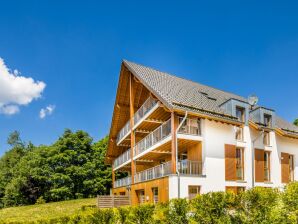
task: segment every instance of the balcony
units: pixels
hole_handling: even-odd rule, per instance
[[[130,131],[130,120],[129,120],[120,131],[117,136],[117,144],[118,144],[127,136]]]
[[[181,159],[178,163],[178,165],[179,173],[183,175],[195,175],[193,176],[203,175],[203,171],[202,173],[203,167],[203,163],[200,161],[182,160]]]
[[[137,111],[134,115],[133,120],[134,118],[134,123],[135,127],[139,125],[137,124],[145,117],[150,114],[150,112],[154,110],[154,107],[158,108],[158,100],[150,96]],[[131,129],[130,124],[130,120],[128,120],[126,124],[124,126],[119,132],[117,136],[117,143],[118,145],[127,137],[130,132]]]
[[[131,176],[127,176],[127,177],[119,179],[114,182],[114,188],[120,187],[127,186],[131,184]]]
[[[142,153],[159,142],[160,142],[171,134],[171,119],[169,119],[169,120],[165,122],[160,126],[136,144],[134,148],[134,156],[136,156]]]
[[[171,161],[165,163],[151,168],[137,173],[134,178],[135,183],[143,182],[146,181],[155,179],[166,176],[170,174],[171,174]]]
[[[201,120],[199,119],[195,119],[187,118],[184,122],[181,127],[178,131],[179,134],[183,134],[199,136],[201,135]],[[181,117],[179,117],[179,125],[183,120],[183,118]]]
[[[129,149],[127,150],[114,160],[114,170],[118,168],[127,162],[129,162],[131,159],[131,149]]]
[[[150,96],[138,110],[134,115],[134,124],[136,125],[142,118],[146,116],[146,115],[158,102],[159,101],[151,97]]]

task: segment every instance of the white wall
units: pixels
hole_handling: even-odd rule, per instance
[[[252,165],[254,161],[252,158],[252,152],[253,142],[255,139],[254,148],[263,149],[267,150],[271,152],[271,181],[268,183],[255,183],[255,186],[276,187],[282,187],[281,178],[280,154],[283,152],[294,154],[295,166],[295,180],[298,180],[298,140],[294,140],[289,138],[277,136],[274,131],[270,132],[270,146],[263,146],[263,137],[260,132],[246,126],[244,128],[244,139],[241,143],[235,140],[235,130],[233,126],[214,121],[204,120],[202,122],[202,150],[204,167],[203,165],[203,173],[207,177],[190,177],[182,176],[180,180],[180,197],[188,197],[188,185],[197,185],[201,186],[201,193],[206,193],[212,191],[225,191],[225,186],[242,186],[248,188],[252,187]],[[244,181],[225,181],[225,144],[231,144],[244,148]],[[169,177],[169,198],[175,198],[178,196],[178,183],[177,176],[174,175]]]

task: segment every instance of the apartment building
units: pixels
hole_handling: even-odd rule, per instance
[[[111,164],[113,172],[113,184],[112,195],[129,195],[133,204],[163,202],[173,198],[192,198],[199,194],[215,191],[223,191],[230,190],[236,193],[255,186],[270,187],[281,187],[293,180],[298,180],[298,128],[278,116],[273,109],[268,108],[258,105],[250,105],[247,99],[237,95],[187,80],[137,64],[123,60],[121,68],[106,157],[106,163]]]

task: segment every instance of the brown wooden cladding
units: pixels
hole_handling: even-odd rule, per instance
[[[188,148],[187,152],[188,158],[189,160],[194,161],[202,161],[202,143],[200,142]]]
[[[259,149],[255,149],[255,181],[258,182],[264,182],[264,150]]]
[[[234,145],[230,145],[226,144],[225,147],[225,179],[228,181],[234,181],[237,179],[236,174],[236,146]]]
[[[137,191],[144,190],[145,196],[145,202],[149,202],[152,203],[154,202],[153,188],[158,188],[158,201],[161,202],[165,202],[169,200],[169,181],[168,177],[164,177],[164,178],[157,179],[136,184],[131,185],[131,193],[132,205],[136,205],[138,204],[138,200]],[[148,195],[149,199],[147,201],[147,197]]]
[[[288,153],[283,153],[282,151],[281,156],[281,175],[282,183],[289,183],[290,177],[290,161],[289,157],[290,157]]]

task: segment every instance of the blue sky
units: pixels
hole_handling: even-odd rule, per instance
[[[0,155],[9,148],[5,143],[8,134],[14,130],[19,130],[23,139],[27,141],[31,140],[35,144],[49,144],[55,141],[65,128],[86,130],[96,141],[106,135],[109,130],[121,61],[123,58],[202,83],[245,96],[254,93],[258,95],[262,105],[275,109],[279,115],[290,121],[298,117],[298,12],[298,3],[294,1],[104,1],[87,1],[1,1],[0,26],[0,57],[11,70],[17,69],[21,76],[30,77],[43,82],[46,86],[41,93],[41,97],[35,99],[26,105],[19,107],[20,111],[13,115],[0,114]],[[39,117],[40,110],[49,105],[55,106],[54,112],[43,119]]]

